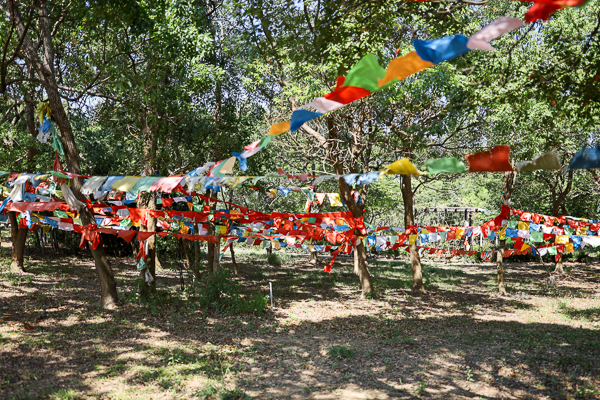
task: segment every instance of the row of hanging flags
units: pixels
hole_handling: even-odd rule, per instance
[[[460,34],[433,40],[412,40],[415,50],[390,61],[386,69],[380,66],[375,55],[369,54],[362,58],[348,73],[346,77],[338,77],[335,89],[331,92],[308,103],[293,111],[290,121],[284,121],[271,125],[268,135],[244,147],[244,151],[233,153],[230,158],[206,165],[190,173],[190,177],[198,177],[207,171],[206,187],[213,186],[215,182],[232,173],[237,159],[242,171],[247,171],[247,159],[267,146],[274,137],[289,131],[294,132],[307,122],[381,90],[395,83],[432,66],[465,54],[471,50],[494,50],[489,42],[508,32],[523,26],[523,22],[517,18],[500,17],[469,38]],[[540,19],[547,20],[552,13],[565,7],[582,6],[588,0],[533,0],[533,4],[525,15],[525,20],[529,23]],[[47,103],[39,103],[37,112],[40,124],[38,139],[44,143],[48,140],[52,126],[53,146],[59,155],[64,155],[61,144],[52,125],[52,112]],[[383,171],[364,174],[354,174],[357,184],[369,183],[379,178],[382,173],[410,173],[414,175],[420,175],[424,173],[417,170],[408,159],[404,159],[393,164]],[[464,164],[453,158],[434,160],[426,166],[430,173],[448,172],[453,173],[466,171]],[[482,159],[476,167],[470,161],[469,172],[508,170],[513,170],[507,162],[502,168],[489,169],[492,164],[482,165]],[[231,186],[236,186],[248,179],[258,179],[262,177],[247,177],[239,176],[226,178]],[[508,151],[505,147],[497,152]],[[535,168],[531,164],[527,168]]]
[[[528,161],[517,162],[514,169],[510,161],[510,148],[506,146],[497,146],[489,150],[466,155],[467,166],[453,156],[425,161],[426,172],[419,171],[409,160],[405,158],[392,163],[383,170],[361,174],[332,175],[290,174],[279,168],[276,174],[257,176],[212,177],[200,175],[209,167],[205,165],[185,175],[164,177],[156,176],[147,177],[137,176],[83,176],[86,180],[81,190],[82,194],[101,200],[107,198],[135,202],[141,192],[161,192],[165,193],[180,192],[184,193],[189,192],[212,190],[218,192],[223,187],[235,188],[242,186],[257,189],[260,180],[270,178],[282,178],[307,182],[311,179],[311,186],[281,187],[267,190],[267,195],[272,198],[279,194],[286,196],[291,192],[301,192],[308,196],[309,201],[317,200],[321,205],[326,195],[332,206],[343,206],[339,193],[314,193],[312,189],[327,180],[342,178],[351,188],[376,182],[383,174],[403,174],[417,176],[427,174],[477,172],[495,172],[512,171],[557,170],[562,167],[555,153],[549,152]],[[0,206],[0,212],[9,201],[50,201],[52,194],[61,198],[74,197],[65,180],[82,176],[58,170],[45,173],[21,173],[0,171],[0,176],[8,175],[8,187],[3,186],[4,202]],[[600,145],[594,148],[582,148],[569,163],[569,169],[583,169],[600,168]]]
[[[186,203],[190,211],[140,209],[127,206],[123,201],[93,202],[89,200],[84,203],[76,200],[64,182],[60,185],[66,202],[57,200],[31,202],[6,199],[2,204],[4,210],[18,213],[17,222],[21,228],[49,230],[53,228],[81,233],[81,247],[90,242],[95,249],[101,241],[101,233],[117,235],[128,242],[136,238],[140,241],[139,268],[143,270],[145,261],[144,242],[155,233],[162,237],[169,235],[182,239],[216,242],[227,241],[224,251],[234,242],[278,249],[289,247],[318,252],[332,252],[333,258],[325,270],[329,272],[338,252],[349,253],[360,243],[375,251],[383,251],[415,245],[420,253],[438,256],[480,255],[483,260],[490,259],[492,251],[470,251],[469,238],[481,237],[490,240],[501,239],[514,244],[513,249],[505,250],[503,257],[531,253],[554,254],[557,258],[587,245],[600,246],[599,222],[571,217],[552,217],[503,207],[500,215],[480,226],[457,227],[443,226],[374,227],[365,223],[362,217],[354,218],[350,212],[322,213],[263,213],[193,192],[184,192],[185,196],[161,199],[162,208],[169,208],[178,203]],[[82,207],[89,207],[95,216],[95,224],[82,225],[78,215]],[[463,240],[467,250],[438,248],[431,244]],[[157,218],[157,230],[153,232],[146,231],[148,217]],[[13,186],[27,184],[31,177],[21,175],[14,180]],[[214,210],[209,206],[213,202],[223,203],[230,208]],[[209,234],[209,222],[215,223],[214,234]],[[0,222],[8,222],[8,215],[0,215]],[[29,183],[27,194],[37,196],[29,191],[34,187]],[[50,190],[40,184],[36,189]],[[198,203],[193,203],[194,197],[198,197]]]

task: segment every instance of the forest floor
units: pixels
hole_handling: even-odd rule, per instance
[[[238,280],[245,293],[260,292],[267,296],[272,281],[275,307],[261,316],[231,315],[201,308],[181,291],[180,271],[167,269],[158,273],[159,295],[151,302],[140,303],[136,287],[137,272],[132,258],[112,258],[123,306],[115,310],[105,311],[96,306],[99,296],[96,274],[89,257],[70,257],[32,254],[27,256],[28,275],[9,274],[7,258],[2,259],[0,282],[0,399],[178,399],[182,398],[227,399],[407,399],[418,398],[541,399],[600,398],[600,263],[565,264],[567,275],[548,274],[540,263],[507,263],[507,298],[496,295],[495,264],[423,262],[427,294],[416,298],[411,295],[411,270],[406,260],[369,260],[377,297],[362,300],[350,258],[339,257],[330,276],[317,267],[308,265],[306,256],[289,256],[281,267],[268,266],[263,252],[238,254]],[[228,259],[223,259],[224,268],[232,267]]]

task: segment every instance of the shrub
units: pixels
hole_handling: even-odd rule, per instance
[[[267,308],[268,302],[268,296],[258,293],[254,293],[245,298],[240,295],[241,285],[232,279],[227,270],[221,270],[216,273],[207,276],[203,286],[198,286],[198,290],[196,296],[201,307],[214,309],[234,314],[250,313],[260,315],[264,313]]]
[[[269,264],[273,266],[278,266],[278,267],[282,265],[282,261],[280,257],[276,254],[275,253],[271,253],[267,258],[268,265]]]
[[[341,345],[334,345],[328,349],[328,356],[334,359],[349,359],[354,357],[355,355],[355,350],[347,346]]]

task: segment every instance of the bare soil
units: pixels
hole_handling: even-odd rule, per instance
[[[330,276],[322,271],[322,266],[309,266],[307,256],[289,257],[282,267],[267,266],[264,253],[237,255],[239,275],[234,279],[242,285],[244,294],[259,292],[268,295],[270,281],[274,289],[274,308],[263,315],[233,315],[201,307],[189,298],[189,275],[176,263],[158,273],[158,295],[143,303],[137,294],[135,260],[112,258],[123,306],[109,311],[98,308],[99,287],[91,258],[32,254],[27,257],[28,274],[18,275],[8,273],[8,259],[4,258],[0,280],[0,399],[171,399],[194,398],[217,399],[389,399],[394,398],[473,399],[545,399],[600,398],[600,264],[565,264],[567,275],[548,274],[540,263],[507,263],[508,297],[496,296],[494,264],[425,262],[426,295],[415,297],[410,294],[410,267],[404,260],[369,260],[377,295],[372,299],[362,299],[350,258],[339,257]],[[232,267],[226,257],[223,266]]]

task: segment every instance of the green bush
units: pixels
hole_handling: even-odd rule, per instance
[[[216,273],[207,276],[203,285],[198,287],[196,297],[200,306],[204,308],[210,308],[233,314],[239,314],[248,313],[262,315],[268,307],[268,296],[258,293],[254,293],[247,297],[242,297],[241,293],[241,285],[232,279],[227,270],[221,270]]]
[[[328,349],[328,356],[334,359],[349,359],[354,357],[355,355],[355,350],[347,346],[341,345],[334,345]]]
[[[275,266],[280,266],[282,265],[282,261],[280,257],[275,253],[271,253],[267,258],[267,261],[270,265]]]

